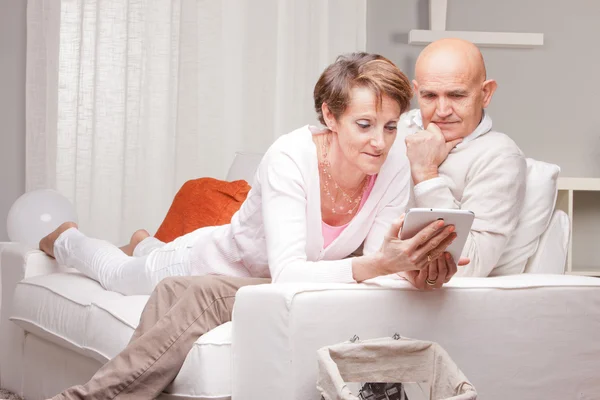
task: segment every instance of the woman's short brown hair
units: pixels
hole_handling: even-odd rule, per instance
[[[329,65],[321,75],[314,88],[314,104],[320,122],[325,125],[321,104],[326,103],[336,120],[344,113],[349,103],[351,90],[356,87],[366,87],[371,89],[376,96],[379,106],[384,95],[389,97],[398,103],[402,113],[408,110],[413,93],[411,87],[409,79],[388,59],[380,55],[361,52],[343,55],[339,56],[333,64]]]

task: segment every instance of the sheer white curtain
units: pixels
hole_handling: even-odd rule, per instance
[[[125,242],[134,229],[155,230],[167,211],[174,194],[185,180],[204,176],[223,178],[235,151],[264,152],[276,137],[295,128],[315,121],[312,103],[312,89],[321,71],[341,53],[364,50],[366,45],[366,0],[61,0],[28,0],[27,102],[27,189],[55,188],[72,200],[76,207],[81,228],[88,234],[116,242]]]

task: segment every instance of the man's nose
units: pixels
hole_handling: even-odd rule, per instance
[[[441,118],[445,118],[451,115],[452,113],[452,108],[450,102],[444,97],[439,97],[437,104],[436,110],[436,114]]]

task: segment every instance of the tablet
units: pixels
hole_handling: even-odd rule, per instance
[[[415,208],[412,208],[407,211],[402,229],[400,235],[400,239],[406,239],[411,238],[428,225],[436,220],[443,219],[446,225],[454,225],[457,236],[451,245],[445,250],[451,254],[455,263],[458,263],[464,246],[468,237],[474,218],[474,214],[472,211],[456,209]]]

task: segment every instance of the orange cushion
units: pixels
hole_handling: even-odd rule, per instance
[[[240,208],[250,189],[249,185],[245,180],[240,180],[231,182],[219,180],[212,178],[201,178],[187,181],[176,194],[172,204],[164,220],[154,236],[164,242],[169,242],[178,237],[202,227],[222,225],[230,223],[232,215]]]

